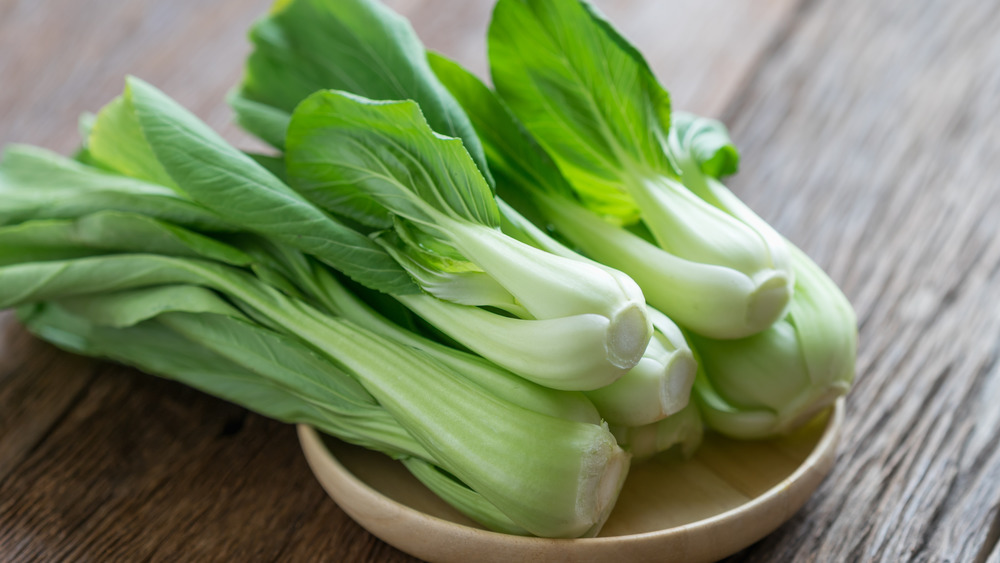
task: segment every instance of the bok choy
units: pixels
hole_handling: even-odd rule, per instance
[[[29,310],[23,315],[40,335],[77,351],[108,356],[184,381],[289,422],[323,423],[320,427],[346,439],[394,454],[417,457],[446,469],[529,533],[555,537],[583,535],[607,516],[626,473],[628,459],[605,426],[557,418],[521,407],[495,396],[433,359],[285,296],[245,273],[224,266],[191,259],[126,254],[62,261],[31,263],[0,267],[0,280],[9,290],[0,308],[43,301],[55,304],[54,315],[65,309],[87,320],[73,324],[73,319],[32,320],[38,309]],[[245,316],[305,344],[358,382],[384,412],[338,413],[327,396],[337,372],[324,364],[321,376],[311,379],[299,364],[286,362],[288,344],[273,344],[284,353],[282,379],[267,373],[259,357],[269,336],[254,337],[254,324],[228,322],[227,318],[243,319],[227,305],[205,299],[205,304],[165,293],[162,286],[183,288],[191,284],[209,288],[237,302]],[[167,328],[265,377],[263,390],[227,380],[238,379],[242,370],[231,370],[214,362],[201,362],[201,353],[187,354],[193,343],[172,349],[168,357],[182,356],[183,369],[169,363],[162,366],[141,347],[113,345],[121,334],[105,335],[100,327],[128,327],[160,315]],[[138,337],[140,345],[167,346],[157,331]],[[241,354],[233,342],[258,349],[254,354]],[[173,315],[178,309],[200,313],[198,318]],[[292,394],[284,402],[271,386]],[[129,291],[155,287],[154,293]]]
[[[576,198],[566,197],[561,186],[528,185],[530,202],[564,235],[593,258],[624,271],[638,282],[649,302],[689,330],[713,338],[740,338],[759,332],[781,317],[788,305],[794,278],[784,246],[766,238],[752,226],[706,203],[687,188],[667,146],[671,118],[669,95],[657,82],[642,56],[589,4],[575,0],[499,0],[489,30],[490,69],[499,96],[553,158]]]
[[[652,333],[641,292],[631,279],[584,262],[552,255],[505,235],[501,232],[499,211],[490,189],[458,139],[441,137],[430,129],[415,102],[375,102],[337,91],[319,91],[300,103],[292,117],[286,141],[287,175],[298,191],[325,209],[336,209],[376,231],[372,236],[430,294],[456,304],[501,309],[519,320],[500,317],[496,322],[522,326],[541,325],[527,333],[536,339],[547,331],[556,339],[573,341],[577,350],[594,350],[585,356],[588,364],[566,374],[550,360],[538,365],[546,373],[530,374],[530,378],[551,387],[567,389],[592,389],[611,383],[639,361]],[[438,324],[447,333],[469,330],[480,316],[496,314],[475,308],[468,325],[458,323]],[[403,296],[400,300],[421,312],[420,299]],[[515,329],[511,337],[523,341]],[[550,356],[557,361],[566,356]]]
[[[699,353],[704,370],[696,380],[694,391],[707,425],[720,432],[738,438],[760,438],[787,433],[808,421],[848,391],[853,380],[856,351],[856,319],[852,308],[842,293],[820,268],[796,248],[791,247],[796,277],[796,286],[789,311],[785,317],[763,332],[740,340],[714,340],[692,335],[693,344]]]
[[[734,340],[711,339],[692,331],[688,333],[703,353],[695,390],[708,426],[734,437],[761,438],[790,431],[846,393],[853,375],[856,328],[851,306],[835,285],[814,263],[736,198],[720,181],[721,176],[735,172],[739,156],[721,123],[676,111],[668,136],[667,153],[682,172],[680,182],[703,202],[752,227],[775,253],[790,256],[796,288],[786,316],[752,337]],[[634,249],[636,258],[657,255],[651,244],[589,213],[549,155],[522,126],[497,96],[476,77],[442,56],[430,55],[432,68],[465,110],[481,140],[501,195],[541,217],[538,222],[555,224],[560,233],[579,243],[588,239],[598,245],[617,240],[623,243],[619,250]],[[736,306],[718,293],[702,312],[709,316]],[[654,426],[643,426],[646,438],[636,443],[651,444]],[[677,421],[664,421],[663,427],[692,428]],[[576,220],[562,223],[555,218],[570,213]],[[606,415],[611,422],[640,427],[640,422],[624,423]],[[597,406],[602,406],[595,392],[589,393]],[[615,431],[621,440],[628,436],[624,431]],[[607,389],[624,384],[625,378]],[[632,453],[645,451],[642,445]]]
[[[325,211],[362,225],[429,295],[396,293],[402,303],[462,345],[527,378],[555,388],[592,389],[614,381],[638,362],[651,334],[651,325],[644,312],[642,293],[630,278],[614,270],[596,271],[591,265],[561,260],[520,244],[499,232],[491,178],[482,150],[467,117],[430,70],[419,40],[407,21],[378,3],[365,0],[296,0],[277,4],[267,18],[256,23],[250,34],[255,47],[248,59],[242,85],[230,98],[242,126],[284,152],[291,186]],[[362,100],[415,102],[382,104]],[[315,92],[326,89],[341,90],[341,94]]]
[[[83,146],[72,159],[27,146],[8,146],[0,163],[0,309],[14,308],[29,331],[69,351],[112,359],[186,384],[281,421],[305,424],[398,460],[433,492],[480,524],[505,533],[571,538],[596,535],[614,505],[631,463],[671,450],[689,458],[708,431],[751,440],[791,432],[847,391],[854,377],[857,322],[848,300],[821,268],[743,204],[722,182],[739,167],[739,155],[722,123],[673,110],[643,57],[584,0],[498,0],[488,36],[494,90],[453,61],[427,52],[407,22],[374,0],[277,0],[269,14],[254,25],[243,81],[229,98],[240,124],[279,152],[253,155],[239,151],[164,93],[130,77],[121,96],[82,120]]]
[[[338,220],[232,147],[163,95],[139,80],[130,80],[124,95],[97,114],[87,147],[91,158],[104,167],[172,189],[236,225],[309,254],[364,285],[458,317],[456,322],[441,314],[439,328],[456,333],[465,331],[464,318],[471,327],[486,320],[517,327],[542,323],[551,340],[558,339],[567,353],[558,358],[543,338],[526,339],[516,330],[498,330],[489,341],[510,335],[510,348],[535,346],[533,371],[520,374],[549,386],[564,389],[591,389],[613,382],[639,361],[652,332],[640,289],[626,276],[540,252],[501,234],[494,195],[460,142],[434,135],[413,103],[377,104],[344,94],[320,93],[300,107],[292,124],[287,171],[292,183],[326,209],[335,203],[346,219]],[[503,309],[506,314],[478,309],[478,305]],[[572,339],[560,339],[559,330],[568,330]],[[205,162],[205,154],[213,154],[220,162]],[[220,172],[234,181],[220,184]],[[448,308],[433,299],[448,300]],[[177,142],[152,142],[162,138]],[[118,148],[128,142],[128,152]]]
[[[833,281],[806,254],[786,240],[727,189],[720,178],[735,171],[739,156],[724,126],[716,120],[676,112],[670,136],[671,151],[682,170],[685,185],[706,202],[754,227],[776,246],[782,243],[788,251],[795,276],[795,289],[787,315],[766,330],[744,339],[723,341],[692,335],[704,369],[697,379],[695,390],[708,426],[727,435],[743,438],[759,438],[787,432],[803,424],[848,391],[853,380],[857,341],[857,321],[850,303]]]

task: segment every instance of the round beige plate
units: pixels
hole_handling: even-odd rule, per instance
[[[698,562],[718,560],[756,542],[790,518],[807,500],[832,467],[844,408],[840,400],[830,414],[824,414],[792,435],[767,441],[740,442],[711,434],[691,460],[657,459],[633,465],[617,505],[598,538],[563,540],[513,536],[484,530],[437,498],[397,463],[387,457],[321,435],[310,427],[299,425],[298,434],[309,465],[326,491],[351,517],[376,536],[403,551],[432,562],[500,561],[658,561]]]

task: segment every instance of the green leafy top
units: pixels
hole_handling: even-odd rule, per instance
[[[371,239],[335,220],[315,207],[248,156],[231,146],[197,118],[157,89],[138,79],[128,78],[124,94],[100,113],[91,133],[88,146],[91,157],[100,163],[126,175],[139,174],[145,179],[166,185],[246,230],[268,236],[314,255],[366,286],[386,292],[405,293],[417,290],[407,274]]]
[[[538,143],[536,139],[525,129],[497,95],[477,77],[452,60],[436,53],[428,53],[428,59],[438,78],[461,105],[472,123],[483,145],[491,170],[503,186],[512,187],[529,186],[558,196],[576,198],[575,192],[552,159]]]
[[[177,185],[158,160],[149,143],[144,141],[145,134],[135,112],[130,94],[130,90],[137,81],[127,80],[125,93],[107,104],[99,113],[91,128],[86,143],[91,158],[102,165],[123,175],[176,189]]]
[[[297,107],[289,127],[286,157],[289,178],[300,192],[327,209],[335,208],[356,220],[373,227],[390,227],[392,214],[412,221],[430,232],[436,232],[442,216],[499,228],[499,213],[492,192],[460,140],[435,133],[415,102],[379,102],[338,91],[321,91],[310,96]]]
[[[292,0],[276,2],[269,16],[255,24],[249,36],[255,48],[247,61],[244,79],[239,91],[232,99],[243,126],[273,144],[278,140],[279,117],[274,110],[290,114],[299,103],[314,92],[323,89],[344,90],[376,100],[416,100],[433,131],[461,139],[488,182],[492,183],[481,147],[465,114],[443,86],[436,80],[426,60],[424,47],[407,20],[374,0]]]
[[[575,0],[499,0],[489,31],[489,49],[492,78],[500,95],[552,155],[581,196],[596,211],[629,220],[637,219],[635,205],[621,187],[622,177],[635,172],[673,175],[673,166],[663,149],[671,123],[669,95],[658,83],[641,55],[589,4]]]
[[[170,188],[92,167],[43,149],[22,145],[10,145],[4,149],[3,159],[0,163],[0,195],[3,199],[3,205],[0,209],[0,225],[11,225],[34,219],[72,219],[100,211],[112,211],[133,212],[203,231],[233,231],[239,229],[220,216],[180,195]]]

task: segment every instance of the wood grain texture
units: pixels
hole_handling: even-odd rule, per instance
[[[79,399],[97,371],[97,364],[86,359],[63,354],[57,354],[53,348],[35,339],[14,322],[10,313],[3,313],[0,317],[0,438],[0,482],[18,467],[37,445],[41,443]],[[53,374],[72,374],[60,378],[57,383],[50,380]]]
[[[292,429],[171,382],[156,379],[123,367],[104,364],[75,406],[0,486],[0,550],[4,560],[135,561],[139,560],[198,561],[304,560],[322,555],[343,555],[346,559],[402,561],[402,555],[381,543],[373,541],[326,498],[305,465]],[[48,385],[57,385],[78,377],[77,373],[50,371]],[[312,528],[313,538],[303,543],[303,529]]]
[[[826,267],[855,303],[861,325],[857,384],[849,397],[842,455],[822,489],[793,521],[736,560],[773,561],[777,552],[786,560],[851,561],[973,561],[985,559],[997,541],[1000,494],[1000,373],[996,361],[1000,336],[1000,193],[996,179],[1000,169],[1000,148],[995,135],[1000,126],[1000,5],[991,1],[878,1],[813,2],[798,16],[791,34],[772,54],[728,112],[737,142],[744,150],[744,172],[732,183],[737,193]]]
[[[122,91],[124,75],[133,74],[156,85],[233,140],[247,140],[231,125],[230,112],[222,101],[226,93],[237,81],[241,73],[239,62],[249,49],[244,37],[251,22],[268,8],[268,0],[159,1],[155,0],[92,0],[82,1],[56,0],[32,1],[3,0],[0,15],[0,73],[4,86],[0,91],[0,141],[37,144],[66,154],[78,146],[77,119],[82,112],[97,110]]]

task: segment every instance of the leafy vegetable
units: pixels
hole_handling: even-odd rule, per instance
[[[279,148],[283,148],[285,135],[279,134],[281,115],[289,116],[300,102],[319,89],[338,89],[378,100],[416,100],[432,129],[438,133],[462,139],[467,151],[490,183],[490,179],[482,153],[468,120],[461,109],[434,78],[425,57],[423,45],[407,21],[380,3],[372,0],[293,0],[276,2],[269,16],[256,23],[249,35],[254,48],[246,63],[246,73],[239,90],[230,98],[242,126]]]
[[[788,432],[803,424],[847,392],[854,377],[857,340],[856,317],[848,300],[831,279],[804,253],[786,240],[745,205],[722,184],[718,177],[735,169],[738,155],[724,127],[718,121],[678,112],[670,138],[672,149],[682,170],[685,185],[706,202],[754,227],[771,246],[788,253],[795,275],[795,289],[787,315],[765,331],[742,340],[720,341],[691,335],[705,369],[696,382],[695,389],[707,424],[714,429],[734,437],[757,438]]]
[[[324,432],[400,459],[414,474],[432,490],[475,519],[508,533],[528,534],[481,496],[425,460],[431,457],[356,380],[295,339],[256,326],[209,291],[193,286],[168,286],[112,295],[22,307],[20,318],[32,332],[72,352],[113,359],[183,383],[279,420],[308,424]],[[95,322],[94,315],[104,313],[115,319],[109,324]],[[173,303],[153,312],[142,312],[144,305]],[[197,302],[214,303],[205,308],[191,306]]]
[[[651,424],[675,413],[687,405],[697,366],[688,343],[680,329],[667,317],[656,309],[647,307],[654,329],[653,335],[639,363],[620,379],[604,387],[586,392],[588,396],[609,423],[618,425],[639,426]],[[527,243],[557,255],[577,260],[588,260],[548,236],[505,203],[501,207],[505,232]],[[503,186],[503,176],[498,175],[499,180]],[[590,262],[599,267],[605,267],[595,262]]]
[[[458,140],[433,134],[414,102],[373,102],[342,93],[323,91],[312,95],[297,108],[289,128],[286,158],[289,176],[296,188],[326,209],[338,209],[373,228],[392,226],[397,236],[379,238],[399,260],[419,280],[421,275],[414,262],[432,268],[444,289],[426,282],[423,289],[438,294],[448,292],[449,300],[464,304],[492,306],[533,321],[512,321],[485,311],[457,311],[475,325],[515,323],[528,331],[524,336],[512,331],[510,341],[528,344],[545,330],[566,327],[549,335],[548,340],[564,339],[579,350],[575,336],[586,332],[586,343],[598,345],[589,370],[565,377],[553,377],[546,362],[541,374],[521,372],[526,376],[552,387],[567,389],[593,389],[614,381],[637,362],[651,336],[641,292],[628,278],[612,275],[588,263],[552,255],[504,235],[499,228],[499,212],[490,190]],[[467,323],[438,322],[436,326],[470,340]],[[482,274],[488,276],[485,292],[482,283],[464,283],[471,275],[482,280]],[[417,311],[432,316],[433,302]],[[407,298],[402,302],[420,307],[419,300]],[[505,334],[501,328],[486,346],[493,347],[495,336]],[[432,318],[442,320],[447,310]],[[544,323],[532,329],[532,322]]]
[[[452,61],[426,52],[407,22],[373,0],[281,0],[250,32],[254,45],[241,86],[228,97],[244,127],[283,152],[279,155],[243,154],[156,88],[130,77],[122,95],[79,124],[85,142],[72,160],[24,145],[8,147],[0,164],[0,309],[14,307],[30,331],[70,351],[118,360],[221,397],[281,421],[300,422],[398,459],[424,484],[463,513],[496,531],[554,537],[594,536],[612,509],[631,461],[673,450],[690,457],[707,428],[739,438],[755,438],[791,431],[846,392],[854,376],[857,322],[846,298],[820,268],[737,199],[720,180],[738,169],[739,155],[721,123],[671,110],[669,99],[638,52],[587,3],[579,0],[499,0],[489,34],[492,71],[500,96]],[[387,303],[396,324],[372,308]]]
[[[128,78],[124,94],[99,113],[89,140],[91,157],[125,175],[131,170],[162,169],[168,178],[158,172],[143,173],[144,177],[155,177],[162,185],[173,186],[178,192],[241,227],[301,249],[328,263],[367,286],[384,291],[402,293],[418,291],[407,275],[369,238],[338,222],[309,203],[249,157],[233,148],[214,132],[164,94],[141,80]],[[144,149],[118,153],[120,143]],[[151,157],[156,165],[147,162]]]
[[[596,530],[612,507],[629,461],[585,397],[542,388],[458,353],[422,343],[414,336],[393,340],[394,331],[372,316],[356,315],[388,336],[379,335],[316,308],[295,296],[301,295],[350,310],[331,296],[334,283],[319,275],[300,280],[295,266],[326,272],[301,251],[326,261],[337,259],[342,239],[307,238],[304,226],[278,218],[286,210],[291,217],[315,218],[311,226],[333,238],[346,231],[348,240],[371,240],[324,215],[251,159],[232,149],[185,111],[151,87],[132,78],[123,97],[99,114],[90,133],[89,158],[94,164],[154,180],[213,214],[223,214],[227,199],[233,200],[226,218],[245,232],[227,236],[248,251],[159,220],[127,213],[95,213],[64,220],[30,221],[9,227],[7,232],[42,248],[61,248],[70,256],[28,256],[0,268],[0,308],[39,303],[51,304],[55,321],[36,325],[47,338],[92,354],[106,354],[174,377],[211,378],[219,384],[202,381],[201,387],[260,409],[264,388],[294,384],[293,396],[323,410],[327,398],[285,372],[235,390],[220,361],[206,358],[207,372],[191,372],[191,366],[141,362],[143,355],[157,351],[137,343],[137,358],[86,343],[95,326],[122,331],[155,319],[174,331],[195,330],[189,338],[247,369],[253,369],[228,346],[263,346],[263,342],[250,342],[229,323],[214,324],[219,315],[278,333],[308,346],[356,380],[410,437],[373,417],[374,434],[344,434],[362,443],[396,448],[396,455],[416,456],[446,471],[483,498],[476,511],[493,506],[482,518],[545,536],[578,536]],[[285,420],[313,421],[321,414],[290,399],[275,402]],[[144,237],[152,243],[136,255],[136,241],[114,240],[114,229],[98,228],[106,223]],[[173,312],[202,314],[194,325],[180,325]],[[146,149],[113,150],[126,138]],[[189,285],[220,293],[230,306]],[[263,204],[271,203],[277,213],[265,217]],[[371,281],[371,272],[356,268],[356,274]],[[389,257],[373,242],[375,255]],[[85,166],[74,171],[92,174]],[[249,237],[247,230],[266,238]],[[241,371],[236,380],[248,381]]]
[[[290,183],[319,206],[375,229],[394,229],[376,238],[436,301],[419,296],[400,296],[401,301],[459,343],[532,380],[559,388],[588,389],[611,383],[637,362],[650,335],[649,323],[636,305],[642,298],[637,286],[624,275],[596,273],[590,265],[561,261],[507,239],[497,231],[497,212],[490,189],[491,179],[481,147],[463,111],[430,70],[421,44],[407,24],[373,1],[297,0],[281,4],[251,35],[256,48],[248,61],[243,84],[232,102],[243,123],[266,137],[266,131],[252,125],[261,113],[243,103],[248,100],[285,113],[301,101],[285,141],[271,143],[286,150]],[[376,100],[412,99],[418,103],[367,103],[346,93],[311,93],[331,87]],[[284,81],[270,80],[277,73],[290,78]],[[495,308],[505,311],[511,318],[495,314]],[[380,21],[358,28],[360,21]]]
[[[602,419],[593,405],[582,393],[552,390],[516,376],[481,358],[461,352],[404,329],[381,316],[337,281],[329,271],[295,250],[275,247],[268,250],[269,255],[263,257],[274,269],[295,282],[302,291],[327,313],[342,317],[368,330],[429,355],[497,396],[534,411],[561,418],[599,424]]]
[[[808,314],[802,311],[811,298],[816,309],[808,313],[810,334],[824,332],[824,336],[800,345],[807,355],[823,355],[823,362],[812,359],[812,378],[793,366],[779,364],[794,361],[799,336],[788,330],[793,314],[751,339],[731,341],[715,340],[692,334],[704,352],[705,373],[699,376],[696,388],[709,424],[720,431],[745,437],[763,437],[792,430],[847,391],[853,374],[855,326],[850,306],[839,291],[812,262],[751,211],[720,183],[718,177],[736,171],[739,155],[720,123],[678,112],[667,145],[670,156],[682,172],[679,178],[687,189],[705,203],[753,228],[779,263],[791,262],[810,287],[797,291],[789,309],[801,318]],[[726,334],[728,311],[745,309],[743,298],[729,289],[742,283],[738,276],[725,276],[718,267],[684,262],[637,235],[608,223],[582,205],[579,198],[545,152],[518,123],[505,106],[483,83],[457,65],[440,56],[431,56],[432,67],[467,111],[482,141],[498,182],[498,194],[515,191],[512,198],[535,206],[570,239],[605,259],[614,254],[618,265],[631,260],[638,267],[626,268],[651,300],[682,295],[701,317],[687,324],[709,334]],[[607,411],[593,391],[589,394],[603,414]],[[825,306],[813,296],[818,292],[828,293]],[[752,365],[766,366],[767,373],[753,373]],[[712,383],[731,394],[718,393]],[[753,340],[740,349],[736,343]],[[602,392],[621,385],[625,378]],[[617,423],[638,426],[638,421]],[[720,395],[736,398],[730,403]],[[761,416],[760,408],[770,409]]]
[[[854,376],[857,330],[854,312],[844,295],[819,267],[795,247],[790,245],[796,277],[796,287],[788,314],[769,329],[745,339],[723,341],[707,339],[692,334],[692,340],[704,365],[705,374],[696,380],[695,389],[707,424],[712,428],[728,435],[741,438],[760,438],[789,432],[805,423],[848,391]]]
[[[733,311],[744,311],[755,317],[749,309],[748,296],[756,295],[750,280],[740,273],[715,266],[688,261],[667,252],[641,236],[606,221],[583,205],[557,166],[510,112],[499,98],[475,77],[456,64],[435,54],[430,60],[434,69],[467,111],[482,141],[498,182],[498,193],[509,201],[518,201],[527,213],[541,211],[542,221],[554,224],[559,231],[594,257],[625,269],[642,288],[647,299],[656,306],[670,305],[671,317],[699,332],[709,334],[729,334],[734,325]]]
[[[91,134],[90,151],[96,162],[123,167],[123,157],[101,149],[100,135],[142,134],[132,141],[150,148],[135,159],[151,153],[171,178],[173,189],[246,229],[314,255],[367,286],[401,296],[417,292],[416,278],[425,290],[462,304],[502,306],[492,299],[499,294],[513,313],[532,319],[597,314],[605,319],[591,325],[595,334],[586,344],[600,341],[607,358],[584,373],[551,372],[546,364],[521,374],[562,389],[590,389],[613,381],[637,362],[649,337],[649,323],[642,309],[641,291],[586,265],[565,264],[508,239],[494,227],[496,210],[492,194],[459,142],[436,138],[426,124],[414,131],[393,123],[404,104],[378,106],[330,93],[316,95],[328,103],[333,95],[348,113],[331,117],[334,127],[324,120],[325,103],[302,104],[292,127],[293,134],[286,174],[302,191],[326,207],[336,200],[336,210],[369,229],[383,229],[392,224],[398,237],[376,236],[378,242],[320,210],[248,157],[231,148],[196,119],[152,87],[132,79],[122,99],[100,113]],[[353,185],[349,166],[376,169],[385,164],[379,156],[353,162],[332,158],[359,158],[363,154],[336,143],[339,151],[323,152],[324,135],[357,135],[382,151],[396,143],[404,147],[402,157],[417,159],[400,163],[391,182],[368,180]],[[423,279],[411,264],[416,258],[457,282],[443,285]],[[488,291],[456,292],[470,276],[483,280]],[[434,151],[445,145],[453,147],[447,159],[439,161]],[[410,126],[424,123],[418,111],[410,109]],[[447,240],[435,239],[444,228],[450,229]],[[330,183],[347,182],[342,189],[331,189]],[[381,135],[370,128],[382,121]],[[494,313],[490,317],[502,322],[506,319]],[[445,198],[443,205],[436,206],[436,198]]]
[[[670,127],[669,97],[656,81],[642,57],[589,4],[576,1],[499,0],[488,33],[492,77],[501,97],[553,158],[579,201],[549,195],[552,190],[530,183],[521,188],[545,195],[532,200],[558,229],[591,256],[636,278],[650,302],[686,328],[714,338],[737,338],[761,331],[782,315],[790,297],[793,277],[787,264],[751,226],[711,206],[686,189],[666,145]],[[631,225],[641,219],[641,228],[663,252],[651,252],[654,245],[624,230],[609,240],[612,230],[589,236],[599,218],[615,225]],[[727,304],[707,314],[698,305],[719,299]],[[485,107],[490,102],[462,102],[467,110]]]
[[[283,95],[282,86],[258,79],[260,60],[282,60],[284,72],[295,73],[302,88],[311,81],[312,88],[348,88],[354,93],[372,97],[403,96],[417,101],[438,131],[461,136],[464,146],[479,149],[480,139],[469,133],[470,127],[455,129],[447,122],[468,123],[466,116],[434,76],[423,71],[426,63],[400,59],[398,52],[424,52],[415,37],[400,38],[379,28],[365,31],[363,39],[352,35],[348,49],[340,36],[320,39],[347,25],[346,6],[364,5],[368,11],[381,9],[368,4],[303,1],[284,6],[259,28],[280,29],[288,41],[255,40],[255,52],[248,62],[244,85],[254,82],[258,99],[276,100]],[[562,386],[560,381],[604,363],[603,319],[564,317],[526,322],[470,308],[460,308],[422,296],[401,296],[400,301],[475,352],[546,385]],[[609,389],[598,392],[590,398],[601,403],[602,416],[645,424],[685,405],[694,373],[693,361],[684,338],[675,328],[669,339],[658,331],[638,365]],[[414,243],[402,250],[386,245],[420,282],[422,287],[445,300],[473,305],[485,304],[517,314],[531,313],[479,270],[461,262],[456,251],[442,256],[424,251],[429,246],[440,250],[441,243],[412,235],[413,228],[403,228],[399,236],[380,238],[397,244]],[[308,151],[306,172],[293,162],[300,157],[290,142],[273,144],[287,147],[292,177],[299,168],[297,189],[328,210],[337,210],[372,226],[390,225],[371,200],[352,188],[355,183],[338,179],[331,183],[321,174],[315,174],[314,163],[329,158],[336,141],[313,137],[296,143],[299,152]],[[502,231],[528,244],[579,262],[581,257],[565,248],[556,250],[542,233],[526,237],[508,222]],[[310,42],[331,41],[324,51],[324,64],[319,68],[308,50],[290,48],[289,43],[304,44],[297,36],[308,37]],[[353,64],[357,51],[363,52],[368,63],[364,80],[345,80],[339,68]],[[535,145],[522,145],[516,137],[512,148],[528,147],[522,154],[526,159],[541,153]],[[340,120],[348,113],[330,100],[326,114]],[[606,271],[622,285],[632,285],[631,280],[614,270],[589,262]],[[413,114],[389,120],[393,128],[402,123],[423,121]],[[450,109],[450,120],[431,120],[441,106]],[[501,173],[505,172],[493,162],[499,153],[486,143],[490,165]],[[430,55],[431,66],[437,74],[443,59]],[[511,208],[503,208],[501,222],[517,214]],[[359,132],[369,136],[373,127],[367,121]],[[298,109],[297,113],[322,95],[317,94]],[[442,272],[441,263],[446,263],[455,273]],[[301,183],[302,175],[320,180]],[[239,114],[245,110],[237,100],[235,108]],[[394,158],[407,164],[418,159]],[[375,169],[379,163],[369,163],[365,169]],[[628,402],[641,396],[643,404]],[[458,154],[453,141],[447,148]],[[371,150],[367,153],[383,157],[382,153]],[[420,124],[406,127],[413,132]]]
[[[540,414],[498,398],[431,358],[282,295],[250,275],[222,265],[197,260],[139,255],[118,255],[0,267],[0,282],[5,288],[0,304],[4,308],[33,302],[77,298],[109,299],[109,293],[173,284],[195,284],[222,292],[252,318],[260,318],[266,325],[301,340],[354,377],[428,453],[434,463],[450,472],[531,533],[549,536],[576,536],[586,533],[610,511],[629,462],[605,427]],[[222,328],[207,328],[217,339]],[[149,310],[140,299],[131,303]]]

